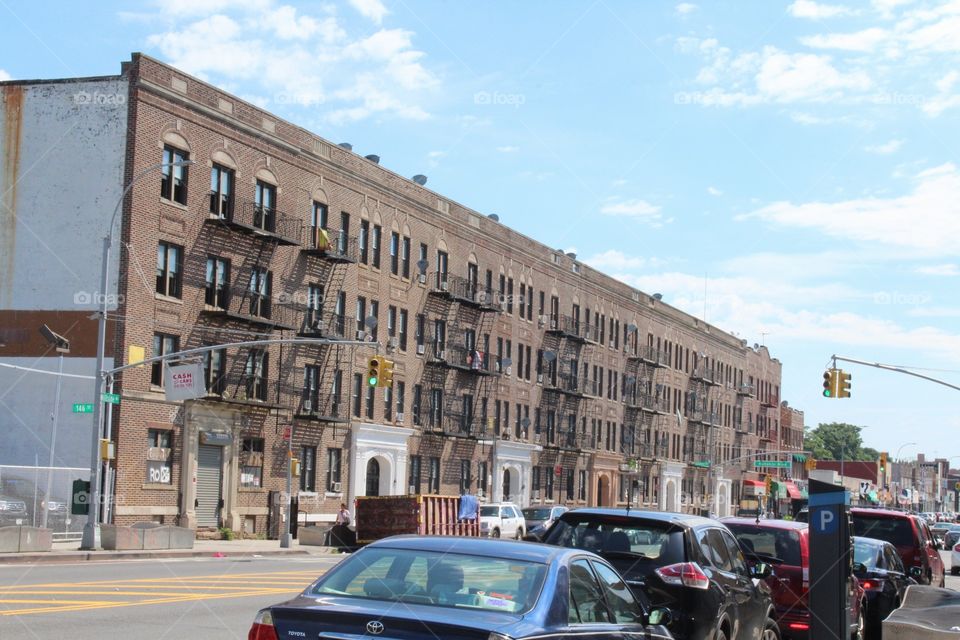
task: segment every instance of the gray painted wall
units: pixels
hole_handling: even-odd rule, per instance
[[[93,293],[99,290],[102,241],[122,189],[127,123],[128,82],[115,78],[3,86],[0,104],[0,223],[0,309],[39,310],[64,309],[80,310],[97,308]],[[111,292],[116,290],[116,251],[113,255]]]

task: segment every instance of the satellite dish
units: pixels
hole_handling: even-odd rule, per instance
[[[627,325],[626,330],[627,328],[628,333],[632,333],[637,331],[638,328],[637,325],[631,323]]]
[[[346,150],[351,151],[353,147],[352,148],[352,144],[347,142],[342,142],[344,143],[339,143],[339,147]]]
[[[428,261],[424,259],[420,259],[416,264],[418,269],[421,274],[425,274],[427,269],[429,265]]]
[[[368,328],[372,330],[377,326],[378,322],[377,317],[373,315],[369,315],[371,316],[366,317],[364,321],[364,325]]]
[[[636,377],[632,375],[627,375],[629,376],[626,376],[625,380],[628,384],[632,384],[636,381]]]
[[[489,213],[488,218],[496,222],[500,221],[499,220],[499,216],[496,214],[490,214]]]
[[[566,253],[567,257],[572,258],[570,259],[576,260],[577,254],[573,252],[570,252]]]
[[[655,293],[654,295],[653,293],[653,298],[658,301],[662,300],[663,295],[659,293]]]
[[[427,182],[427,176],[422,174],[417,174],[412,177],[412,179],[417,185],[424,186]]]
[[[524,417],[521,422],[521,426],[522,425],[524,429],[526,429],[530,426],[531,422],[529,418],[528,417]]]
[[[370,154],[365,156],[365,160],[366,159],[376,164],[379,164],[380,158],[380,156],[375,154]]]
[[[508,357],[509,358],[504,358],[500,361],[501,363],[501,367],[507,367],[511,365],[512,363],[512,359]]]
[[[554,352],[550,351],[546,351],[543,353],[543,357],[547,362],[551,362],[555,360],[557,356]]]

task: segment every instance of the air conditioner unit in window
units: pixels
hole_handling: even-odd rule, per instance
[[[542,383],[543,381],[543,374],[537,374],[536,378],[536,382],[538,383]]]
[[[510,432],[506,430],[504,431],[503,431],[501,435],[501,439],[505,441],[510,440]]]
[[[511,366],[507,366],[505,369],[505,375],[509,376],[512,375],[512,364]]]
[[[534,437],[534,443],[536,444],[540,444],[542,440],[542,435],[540,434],[535,434]]]
[[[396,416],[396,422],[401,423],[405,422],[404,421],[404,414],[402,413],[397,413]]]
[[[416,353],[419,355],[423,355],[425,351],[425,345],[423,344],[417,344],[416,347]]]
[[[540,498],[540,490],[536,490],[534,491],[533,492],[533,499],[535,500],[539,500]]]
[[[484,498],[484,491],[482,488],[478,488],[476,493],[477,497],[477,498],[482,499]]]
[[[476,304],[486,304],[489,299],[488,293],[485,291],[478,291],[474,297]]]
[[[366,332],[363,330],[358,330],[356,333],[356,339],[362,341],[366,339]]]
[[[427,280],[426,274],[419,274],[418,279],[419,283],[421,284],[425,284]]]
[[[387,345],[388,348],[395,349],[398,347],[399,343],[398,337],[393,336],[395,337],[392,337],[388,338]]]
[[[449,289],[449,285],[448,281],[444,280],[439,282],[439,289],[444,292],[447,292]]]
[[[615,348],[615,341],[611,339],[609,342],[609,347],[611,348]]]
[[[436,355],[437,359],[442,360],[446,360],[445,354],[444,350],[441,349],[436,351]]]
[[[538,320],[538,325],[541,327],[545,326],[549,320],[549,316],[545,315],[539,315]]]
[[[336,493],[340,493],[342,490],[342,483],[340,482],[336,482],[332,483],[332,492]]]
[[[416,489],[415,485],[409,485],[408,488],[408,495],[415,495],[416,493]]]

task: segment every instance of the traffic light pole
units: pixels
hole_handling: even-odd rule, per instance
[[[910,371],[904,368],[880,363],[874,363],[835,355],[831,355],[835,367],[836,361],[848,362],[896,372],[916,377],[942,385],[960,391],[960,386],[954,385],[942,380]]]

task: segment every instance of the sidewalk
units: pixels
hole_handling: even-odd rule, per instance
[[[75,562],[94,561],[216,557],[234,558],[239,557],[292,556],[320,555],[337,554],[337,548],[308,545],[300,546],[297,540],[293,540],[290,547],[286,549],[281,548],[279,540],[245,540],[196,540],[192,549],[154,550],[132,551],[80,551],[78,542],[55,542],[51,551],[34,553],[0,553],[0,564],[71,563]]]

